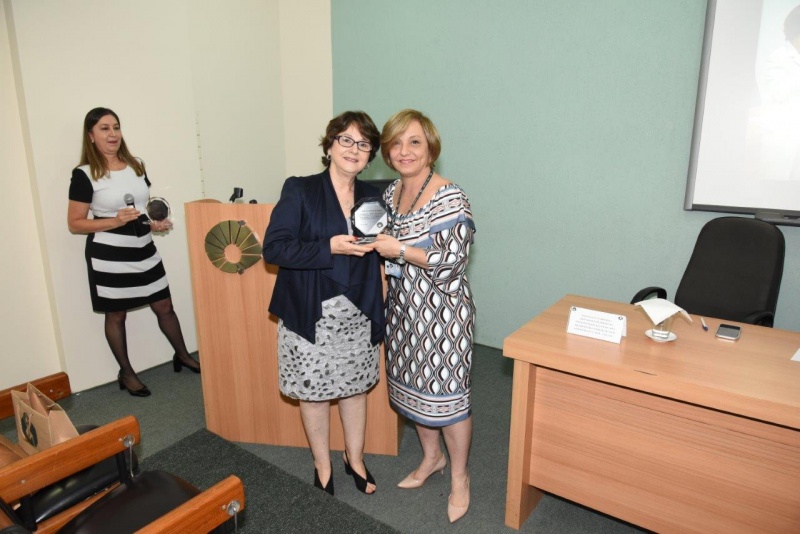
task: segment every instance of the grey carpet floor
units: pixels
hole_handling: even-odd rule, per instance
[[[449,466],[442,477],[435,473],[421,489],[401,490],[395,485],[418,466],[421,456],[421,449],[413,425],[406,425],[398,457],[367,455],[366,462],[379,487],[375,495],[365,496],[355,489],[351,479],[345,479],[340,453],[332,452],[337,498],[406,533],[443,532],[478,534],[488,533],[587,534],[627,534],[644,532],[638,528],[565,500],[546,494],[520,531],[506,527],[504,523],[513,361],[503,357],[500,350],[476,345],[472,371],[474,432],[469,464],[471,479],[471,502],[469,512],[455,524],[450,525],[446,513],[447,499],[450,491]],[[309,483],[313,477],[312,457],[307,449],[250,444],[239,445]]]
[[[303,534],[313,532],[328,532],[334,534],[361,533],[392,534],[398,531],[343,502],[334,498],[237,446],[204,429],[202,429],[142,461],[141,469],[148,470],[158,469],[170,472],[192,482],[201,489],[205,489],[233,473],[237,474],[245,486],[245,509],[238,518],[239,531],[244,534],[271,532],[291,534]],[[224,530],[228,532],[232,531],[232,524],[227,524]]]
[[[471,486],[471,506],[466,516],[452,526],[447,520],[446,508],[449,491],[449,467],[443,476],[435,475],[419,490],[400,490],[395,484],[415,469],[422,455],[413,425],[406,426],[398,457],[367,455],[366,462],[378,485],[378,492],[370,497],[356,491],[351,478],[345,476],[339,453],[332,453],[337,499],[403,533],[446,532],[474,534],[515,532],[545,534],[627,534],[644,532],[638,528],[557,497],[546,495],[519,531],[505,527],[504,518],[513,361],[503,357],[500,350],[476,345],[473,369],[473,400],[474,434],[470,460]],[[116,383],[101,386],[72,396],[61,402],[75,424],[108,422],[131,413],[140,421],[142,440],[136,451],[143,460],[205,427],[200,376],[185,371],[176,375],[168,364],[139,373],[142,379],[154,393],[148,398],[134,398],[117,389]],[[312,489],[313,467],[308,449],[251,444],[237,445],[299,479]],[[0,433],[15,439],[13,420],[0,421]]]

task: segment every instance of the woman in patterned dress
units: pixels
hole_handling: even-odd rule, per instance
[[[150,183],[141,160],[131,155],[122,136],[119,118],[111,109],[95,108],[88,112],[84,121],[83,143],[80,165],[73,170],[69,191],[68,228],[73,234],[87,234],[86,257],[93,311],[105,314],[105,336],[120,369],[117,379],[120,389],[125,389],[133,396],[146,397],[152,393],[138,378],[129,360],[125,324],[128,310],[148,305],[157,317],[158,325],[174,349],[173,368],[176,373],[184,367],[200,374],[200,366],[188,353],[177,316],[174,310],[165,271],[149,231],[168,231],[173,224],[169,221],[151,221],[149,225],[141,223],[146,219],[135,206],[143,207],[149,198]],[[129,206],[129,196],[133,198],[133,206]]]
[[[417,110],[403,110],[389,119],[381,132],[382,155],[387,165],[399,173],[401,178],[388,187],[385,193],[386,204],[391,207],[390,235],[379,235],[374,248],[385,258],[388,280],[386,340],[388,389],[392,408],[415,423],[423,451],[423,459],[418,468],[397,485],[402,488],[418,488],[436,471],[443,472],[447,462],[438,437],[443,434],[451,464],[451,491],[448,501],[448,517],[453,523],[466,513],[469,505],[469,480],[467,465],[472,433],[470,375],[475,308],[465,271],[475,228],[468,198],[462,188],[434,172],[434,166],[441,149],[439,134],[431,121]]]
[[[321,142],[325,171],[313,176],[288,178],[270,218],[263,245],[265,262],[280,266],[269,310],[279,318],[278,331],[279,387],[284,395],[299,400],[301,417],[314,460],[314,485],[333,495],[334,491],[329,442],[330,402],[337,399],[345,438],[344,467],[362,493],[373,494],[377,485],[363,462],[366,421],[366,392],[377,383],[379,375],[378,346],[383,337],[384,316],[380,261],[370,245],[357,244],[348,220],[353,206],[360,198],[379,196],[378,188],[356,179],[358,175],[378,153],[380,135],[371,118],[364,112],[345,112],[330,121]]]

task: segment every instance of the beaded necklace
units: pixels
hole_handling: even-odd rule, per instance
[[[400,186],[400,190],[397,197],[397,204],[394,208],[393,211],[391,224],[394,237],[398,237],[399,233],[399,228],[396,223],[397,218],[399,215],[399,205],[404,186],[401,179]],[[421,188],[419,190],[406,215],[412,212],[422,193],[430,182],[434,172],[432,167],[429,173]]]

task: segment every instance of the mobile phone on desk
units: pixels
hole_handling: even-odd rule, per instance
[[[716,337],[721,339],[735,341],[739,339],[741,331],[741,327],[722,323],[719,326],[716,333]]]

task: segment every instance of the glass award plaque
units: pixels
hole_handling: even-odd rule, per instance
[[[384,231],[388,222],[388,211],[385,204],[381,198],[377,197],[366,197],[359,200],[352,209],[351,216],[351,223],[354,235],[358,238],[356,243],[361,244],[374,242],[376,236]]]
[[[171,215],[171,209],[169,203],[164,198],[158,197],[152,197],[147,203],[145,208],[146,214],[149,220],[144,222],[144,224],[148,224],[152,221],[161,221],[169,219]]]

